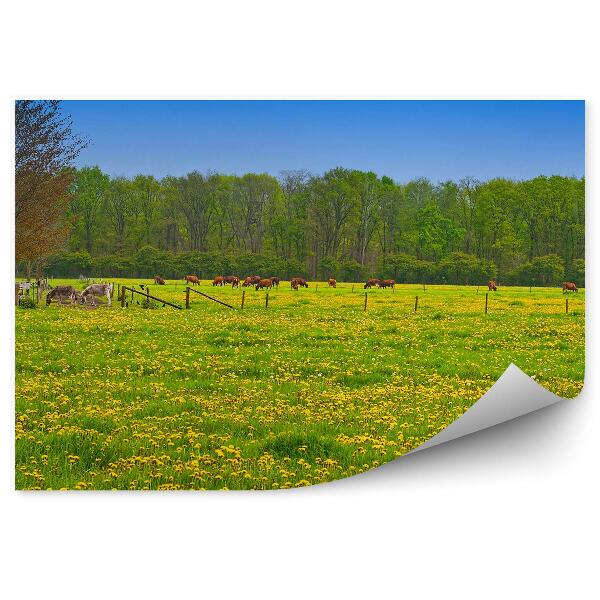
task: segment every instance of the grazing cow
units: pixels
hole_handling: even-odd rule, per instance
[[[563,293],[567,292],[568,291],[578,292],[578,289],[575,283],[571,282],[563,282],[562,285]]]
[[[233,287],[237,287],[239,286],[240,278],[236,276],[227,276],[223,277],[223,285],[231,284],[233,289]]]
[[[280,279],[279,277],[273,276],[274,277],[270,277],[270,279],[272,282],[273,287],[279,287]]]
[[[329,278],[328,281],[328,286],[331,287],[336,288],[337,283],[335,279],[331,278]]]
[[[57,299],[60,305],[64,300],[69,300],[72,304],[75,299],[76,289],[72,286],[57,286],[49,291],[46,297],[46,305],[50,305],[52,299]]]
[[[364,286],[364,289],[370,289],[371,287],[378,286],[380,282],[380,280],[378,279],[368,279]]]
[[[490,280],[487,285],[489,291],[497,291],[497,282],[494,280]]]
[[[155,283],[159,285],[165,285],[165,280],[161,277],[157,275],[155,275],[154,278],[153,277]]]
[[[296,290],[297,290],[298,287],[302,287],[309,288],[308,284],[304,278],[300,277],[293,277],[291,281],[291,287]]]
[[[200,280],[197,276],[193,275],[188,275],[184,277],[184,281],[185,281],[190,284],[195,285],[200,285]]]
[[[243,285],[241,286],[246,287],[258,284],[261,280],[261,276],[247,276],[244,281]]]
[[[257,289],[255,290],[272,288],[272,283],[271,279],[262,279],[256,284],[255,289]]]
[[[222,276],[218,276],[216,277],[215,277],[212,283],[213,286],[223,286],[224,284],[224,279],[226,279]]]
[[[391,279],[387,279],[389,280],[380,280],[378,284],[377,283],[378,287],[383,288],[391,287],[393,290],[395,285],[395,281]]]
[[[113,289],[113,284],[91,284],[82,291],[81,297],[86,303],[89,296],[93,304],[95,304],[95,297],[100,297],[105,296],[107,299],[107,305],[111,307],[111,297]]]

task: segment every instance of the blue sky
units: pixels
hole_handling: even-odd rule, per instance
[[[78,166],[97,165],[111,175],[152,174],[156,176],[181,175],[193,170],[204,172],[210,169],[225,173],[267,172],[276,175],[282,170],[304,168],[318,174],[336,166],[373,171],[401,182],[424,176],[436,182],[470,175],[483,180],[499,176],[520,179],[553,174],[583,176],[585,165],[585,110],[583,101],[65,101],[62,109],[73,117],[74,130],[90,138],[91,142],[76,161]]]

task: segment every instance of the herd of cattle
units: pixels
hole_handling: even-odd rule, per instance
[[[68,300],[72,303],[96,305],[96,297],[106,297],[108,306],[111,306],[111,297],[113,293],[113,284],[89,284],[81,293],[72,286],[58,286],[51,289],[46,296],[46,304],[49,305],[54,298],[61,303]],[[233,288],[254,286],[256,290],[267,289],[279,286],[281,279],[276,276],[265,278],[258,276],[248,276],[242,281],[238,276],[216,276],[212,282],[213,287],[229,285]],[[391,279],[372,279],[365,281],[364,290],[374,287],[394,289],[395,281]],[[310,287],[305,278],[299,277],[293,277],[290,282],[292,290],[298,291],[299,287]],[[570,291],[575,292],[579,290],[574,282],[562,282],[563,293]],[[196,275],[186,275],[183,280],[190,285],[200,285],[201,281]],[[490,291],[497,291],[498,287],[496,280],[490,280],[487,285]],[[165,280],[157,274],[154,278],[155,283],[159,285],[166,285]],[[329,287],[336,288],[338,282],[330,277],[327,282]]]
[[[256,290],[263,289],[267,289],[279,286],[281,279],[276,276],[265,278],[256,275],[247,277],[242,281],[240,277],[234,276],[218,276],[213,279],[212,286],[221,286],[230,285],[234,288],[239,287],[247,287],[254,286]],[[299,287],[309,287],[306,279],[299,277],[293,277],[290,282],[293,289],[297,291]],[[183,278],[189,285],[200,285],[201,281],[196,275],[188,275]],[[165,285],[164,279],[159,276],[154,276],[154,282],[160,285]],[[329,285],[335,287],[337,282],[333,279],[329,279]]]

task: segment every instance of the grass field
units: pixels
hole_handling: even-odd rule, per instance
[[[149,310],[134,302],[122,309],[114,296],[113,307],[46,306],[43,302],[34,310],[16,309],[16,488],[21,489],[271,489],[301,486],[334,480],[373,468],[411,450],[452,422],[474,403],[513,362],[547,388],[563,397],[575,397],[584,383],[584,291],[569,295],[569,314],[565,314],[565,297],[559,288],[502,288],[489,294],[489,313],[484,314],[486,288],[403,285],[392,290],[370,290],[366,312],[362,285],[342,284],[331,290],[323,282],[295,292],[283,281],[280,288],[269,292],[269,306],[265,309],[265,292],[246,289],[244,310],[232,310],[192,293],[190,310],[161,307]],[[151,283],[151,293],[184,306],[184,281],[158,286],[147,280],[114,280],[122,284]],[[239,308],[242,290],[212,287],[205,280],[199,289]],[[71,283],[81,290],[82,282],[54,280],[53,285]]]

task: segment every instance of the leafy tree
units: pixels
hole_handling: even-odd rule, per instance
[[[417,213],[416,221],[418,236],[417,254],[419,258],[436,261],[438,260],[457,248],[460,242],[463,232],[459,227],[448,218],[443,215],[437,205],[431,204],[420,209]]]
[[[76,174],[72,189],[72,200],[70,208],[70,212],[76,219],[75,231],[79,231],[86,249],[90,253],[94,252],[95,243],[102,214],[102,209],[110,183],[110,178],[101,171],[99,167],[83,167]]]
[[[112,180],[109,187],[106,195],[105,206],[106,213],[112,225],[115,242],[115,248],[118,254],[124,252],[126,245],[126,234],[131,224],[132,217],[135,213],[133,197],[133,187],[131,182],[123,177],[119,177]]]
[[[73,133],[71,119],[62,115],[59,101],[42,101],[18,100],[15,104],[15,255],[17,261],[26,261],[29,276],[32,261],[40,260],[62,246],[68,233],[68,226],[65,217],[71,197],[67,194],[73,178],[71,165],[86,144],[85,140]]]

